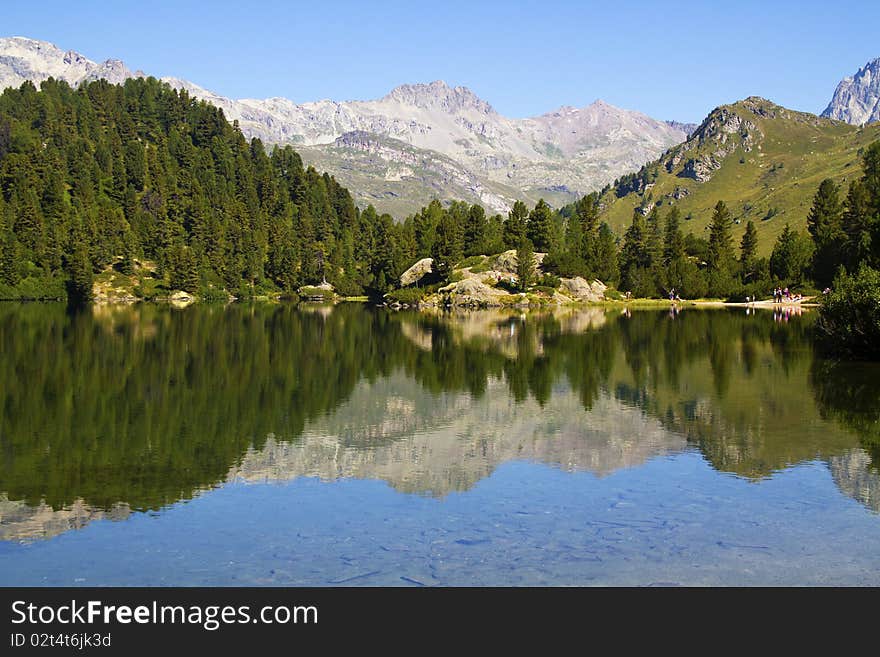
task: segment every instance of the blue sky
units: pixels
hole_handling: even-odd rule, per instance
[[[174,75],[234,98],[284,96],[299,102],[330,97],[337,100],[378,98],[400,83],[436,80],[467,86],[505,115],[519,117],[541,114],[563,105],[583,106],[599,98],[612,104],[644,112],[656,118],[699,122],[713,107],[751,95],[761,95],[794,109],[818,112],[826,105],[838,81],[880,54],[880,2],[745,1],[727,2],[507,2],[382,2],[259,2],[250,7],[245,2],[95,2],[91,0],[27,2],[5,1],[0,12],[0,34],[44,39],[98,61],[112,57],[157,76]]]

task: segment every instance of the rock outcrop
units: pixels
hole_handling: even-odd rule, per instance
[[[431,273],[433,265],[433,259],[429,257],[421,259],[414,264],[401,274],[400,281],[401,287],[406,287],[415,284],[427,275]]]
[[[855,125],[860,125],[880,121],[880,57],[869,62],[857,71],[855,75],[844,78],[838,85],[829,104],[822,113],[822,116],[839,120]]]
[[[604,300],[607,286],[600,281],[596,280],[590,283],[581,277],[561,279],[560,291],[572,300],[586,302],[596,302]]]
[[[488,307],[504,305],[505,302],[510,303],[514,301],[514,297],[505,290],[489,286],[481,280],[475,277],[465,279],[440,288],[439,293],[444,304],[456,307]]]

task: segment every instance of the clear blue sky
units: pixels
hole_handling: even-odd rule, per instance
[[[128,2],[6,0],[0,11],[0,34],[44,39],[97,60],[120,58],[130,67],[158,76],[178,76],[232,98],[284,96],[299,102],[328,98],[339,100],[378,98],[400,83],[440,80],[469,87],[505,115],[519,117],[541,114],[563,105],[583,106],[598,98],[621,107],[640,110],[656,118],[698,122],[714,106],[757,94],[794,109],[819,112],[827,103],[838,81],[880,54],[880,2],[749,1],[703,2],[517,2],[442,1],[438,2],[338,2],[315,0],[308,2],[194,2],[155,0]]]

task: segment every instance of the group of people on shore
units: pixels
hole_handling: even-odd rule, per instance
[[[793,294],[788,287],[783,288],[775,287],[773,293],[774,303],[786,303],[799,302],[803,299],[801,294]]]

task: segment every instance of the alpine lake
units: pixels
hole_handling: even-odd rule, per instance
[[[194,305],[182,310],[160,305],[99,306],[74,314],[61,305],[0,303],[0,584],[7,586],[232,586],[835,585],[880,585],[880,365],[822,360],[812,345],[816,311],[788,312],[740,308],[635,310],[600,306],[552,311],[396,312],[363,304]]]

